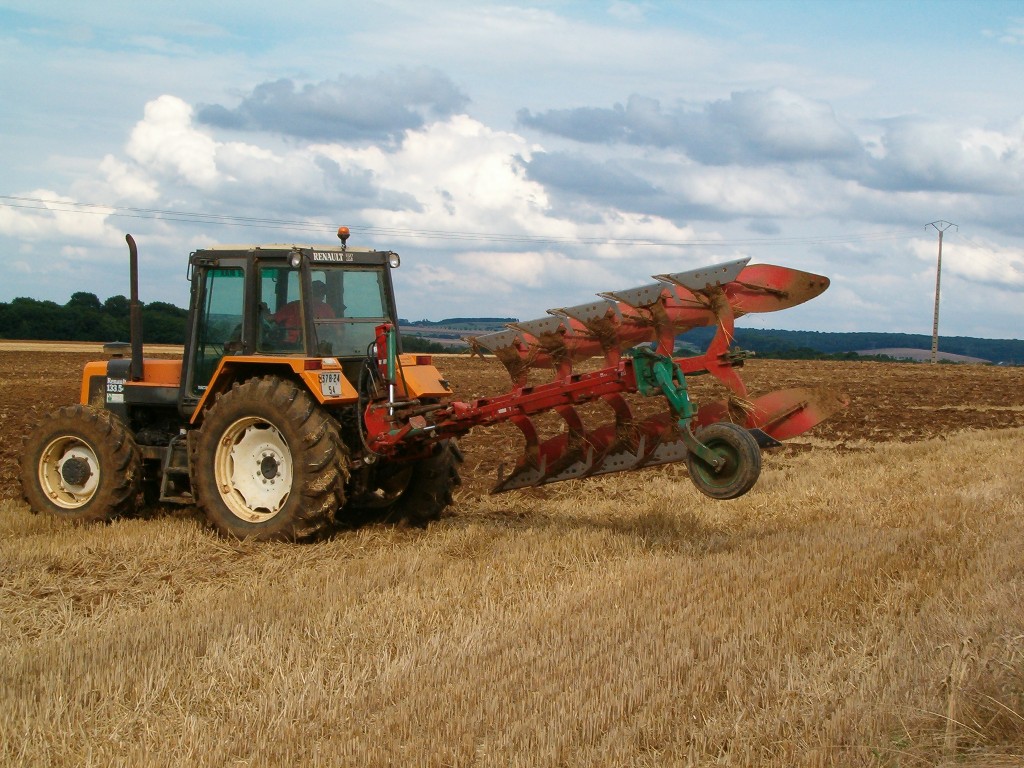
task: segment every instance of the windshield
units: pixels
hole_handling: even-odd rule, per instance
[[[375,338],[375,327],[389,321],[382,272],[378,269],[349,269],[315,269],[311,271],[313,291],[313,310],[318,354],[342,357],[363,356]]]

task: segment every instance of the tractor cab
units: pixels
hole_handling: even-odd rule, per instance
[[[335,358],[353,383],[374,339],[377,325],[398,322],[390,271],[399,265],[399,256],[392,252],[350,249],[343,245],[304,247],[290,245],[220,246],[194,252],[190,259],[192,295],[181,395],[183,411],[191,411],[202,397],[223,358],[233,356],[265,356],[273,358]]]

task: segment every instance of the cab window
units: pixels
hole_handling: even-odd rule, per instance
[[[244,270],[240,268],[211,268],[206,273],[203,287],[201,311],[199,317],[193,363],[192,391],[200,393],[204,391],[221,357],[236,344],[240,346],[241,340],[244,303]]]
[[[376,326],[388,321],[383,280],[380,270],[346,268],[313,270],[311,276],[315,290],[318,283],[323,286],[323,299],[315,298],[314,319],[317,336],[318,354],[342,357],[364,356],[374,339]]]
[[[261,266],[259,271],[257,304],[259,308],[259,317],[256,348],[259,352],[285,354],[305,351],[305,339],[299,270],[288,266]]]

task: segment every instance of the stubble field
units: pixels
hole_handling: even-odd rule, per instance
[[[81,365],[96,354],[53,347],[44,352],[0,350],[0,579],[0,765],[751,765],[1023,765],[1024,740],[1024,370],[975,366],[749,361],[744,376],[753,391],[826,383],[851,395],[850,409],[767,456],[755,490],[733,502],[714,502],[699,495],[678,465],[496,496],[486,494],[500,460],[513,461],[521,439],[511,427],[480,431],[464,439],[464,482],[450,515],[423,531],[373,525],[306,545],[255,544],[218,539],[192,509],[157,509],[139,518],[81,528],[29,514],[17,493],[16,462],[22,436],[43,413],[75,399]],[[436,359],[461,397],[501,392],[508,380],[495,361]],[[722,395],[711,381],[694,379],[691,392],[698,403]]]

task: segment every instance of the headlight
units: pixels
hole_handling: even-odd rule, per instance
[[[290,256],[290,265],[294,268],[298,268],[301,262],[301,253],[297,251],[293,251]]]
[[[388,262],[390,267],[394,269],[399,267],[400,263],[400,256],[396,253],[392,252],[388,254]]]

